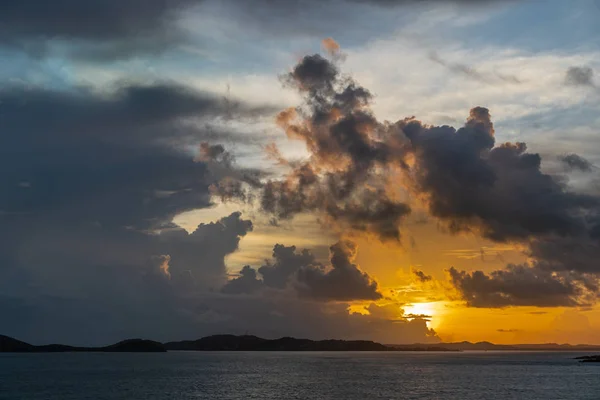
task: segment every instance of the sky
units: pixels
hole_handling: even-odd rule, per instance
[[[388,343],[432,343],[463,340],[502,343],[600,343],[600,175],[600,2],[596,0],[455,0],[167,0],[26,0],[0,3],[0,314],[0,333],[34,343],[105,344],[136,336],[167,342],[224,333],[277,337],[365,339]]]

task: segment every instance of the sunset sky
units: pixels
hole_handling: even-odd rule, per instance
[[[374,340],[386,343],[429,343],[464,340],[503,343],[600,343],[600,90],[600,1],[592,0],[559,1],[261,0],[23,0],[0,4],[0,310],[0,333],[35,343],[105,344],[132,336],[175,341],[219,333]]]

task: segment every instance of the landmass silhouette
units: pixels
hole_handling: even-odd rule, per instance
[[[98,347],[79,347],[60,344],[52,344],[37,346],[6,336],[0,335],[0,352],[36,353],[67,352],[166,352],[165,348],[161,343],[149,340],[137,339],[129,339],[108,346]]]
[[[467,342],[401,345],[397,344],[383,344],[371,341],[361,340],[315,340],[284,337],[277,339],[266,339],[250,335],[212,335],[195,340],[177,341],[162,343],[156,341],[140,339],[129,339],[108,346],[98,347],[81,347],[58,344],[52,344],[37,346],[6,336],[0,335],[0,352],[35,353],[66,352],[156,352],[179,351],[393,351],[503,351],[600,351],[600,345],[577,345],[548,343],[544,344],[529,344],[501,345],[488,342],[481,342],[475,343]],[[588,362],[600,362],[600,356],[587,356],[581,361]]]

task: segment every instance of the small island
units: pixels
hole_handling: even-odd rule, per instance
[[[164,344],[167,350],[172,351],[292,351],[411,351],[454,351],[437,346],[409,346],[398,348],[371,341],[359,340],[318,340],[300,339],[289,337],[285,337],[277,339],[266,339],[249,335],[238,336],[234,335],[213,335],[193,341],[170,342]]]
[[[122,341],[108,346],[98,347],[80,347],[58,344],[53,344],[37,346],[6,336],[0,335],[0,353],[4,352],[19,353],[46,353],[69,352],[165,352],[167,351],[161,343],[149,340],[139,339],[131,339]]]
[[[578,360],[583,363],[600,363],[600,355],[593,355],[589,356],[585,356],[577,357],[574,359]]]

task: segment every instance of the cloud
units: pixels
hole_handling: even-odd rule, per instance
[[[486,84],[503,83],[519,84],[523,82],[518,77],[513,75],[506,75],[498,73],[487,73],[481,72],[474,68],[462,63],[454,63],[443,60],[437,53],[433,52],[430,55],[430,59],[439,64],[445,67],[452,72],[456,74],[463,75],[474,80],[479,81]]]
[[[591,67],[585,66],[578,66],[576,67],[571,67],[567,70],[566,74],[565,79],[566,84],[574,86],[581,86],[596,87],[594,80],[594,71]]]
[[[391,2],[343,0],[324,4],[315,0],[303,0],[298,2],[262,0],[228,0],[221,2],[205,0],[89,0],[84,3],[76,0],[57,0],[50,4],[42,0],[24,0],[17,3],[4,2],[0,7],[0,45],[9,46],[38,56],[65,55],[95,61],[128,58],[141,54],[153,54],[173,49],[179,44],[190,42],[193,32],[186,28],[185,18],[195,12],[207,14],[214,19],[220,19],[219,12],[224,10],[229,18],[239,19],[243,18],[246,24],[256,24],[261,30],[296,35],[305,35],[313,33],[316,27],[324,33],[333,21],[339,24],[354,20],[364,6],[402,6],[416,2],[412,1]],[[341,7],[361,10],[339,13]],[[299,12],[306,14],[305,18],[291,17]]]
[[[529,245],[529,256],[537,260],[541,267],[547,270],[558,271],[571,271],[581,273],[598,273],[600,270],[595,260],[600,254],[600,243],[595,235],[596,226],[591,231],[592,237],[549,237],[532,240]]]
[[[238,277],[234,279],[230,280],[222,287],[221,292],[228,294],[248,294],[253,293],[257,291],[262,288],[262,281],[257,278],[257,274],[255,270],[249,266],[244,266],[240,271]]]
[[[523,331],[519,329],[518,329],[497,329],[497,332],[502,333],[518,333]]]
[[[168,279],[171,279],[170,266],[169,264],[170,260],[170,255],[159,255],[151,258],[152,268],[153,272],[163,276]]]
[[[322,47],[333,60],[337,61],[341,61],[345,60],[346,56],[341,50],[340,45],[333,38],[329,37],[322,40]]]
[[[466,301],[467,305],[473,307],[498,308],[510,306],[567,307],[572,307],[585,304],[585,289],[567,274],[560,275],[549,271],[527,265],[514,265],[510,264],[503,270],[497,270],[487,274],[481,271],[476,271],[469,273],[451,268],[448,271],[451,283],[457,290],[461,298]]]
[[[377,121],[369,108],[372,96],[369,91],[347,77],[342,77],[335,64],[318,55],[305,56],[285,78],[286,82],[305,96],[305,104],[297,109],[284,110],[276,120],[290,138],[303,141],[310,153],[309,161],[294,166],[285,179],[266,183],[261,195],[262,210],[281,218],[289,218],[298,213],[319,211],[342,227],[374,233],[384,239],[399,239],[401,222],[411,209],[401,194],[408,191],[425,200],[431,214],[444,222],[451,231],[476,231],[493,241],[526,240],[529,236],[552,234],[563,236],[586,233],[586,216],[598,207],[598,198],[572,192],[559,181],[541,170],[541,156],[527,152],[526,143],[505,143],[496,145],[495,132],[490,111],[483,107],[473,107],[464,126],[458,128],[427,125],[413,118],[403,118],[394,123]]]
[[[441,341],[435,332],[427,327],[426,321],[417,319],[409,321],[382,314],[366,315],[348,312],[348,305],[344,303],[316,302],[306,299],[291,298],[285,294],[270,294],[272,295],[252,296],[223,296],[205,301],[206,306],[223,319],[228,316],[227,322],[214,324],[212,329],[242,334],[247,331],[252,334],[269,337],[281,337],[293,333],[295,337],[318,338],[369,339],[385,343],[433,343]]]
[[[321,299],[347,301],[354,300],[377,300],[383,297],[379,291],[377,283],[367,274],[363,272],[354,264],[357,248],[353,242],[347,241],[341,241],[330,247],[332,268],[328,271],[314,267],[309,267],[298,271],[298,291],[302,296]]]
[[[0,200],[0,210],[6,214],[44,215],[64,222],[95,223],[104,226],[130,226],[142,230],[169,222],[176,214],[209,205],[209,186],[216,178],[211,178],[206,163],[197,162],[187,153],[186,146],[203,140],[204,131],[193,124],[183,124],[189,118],[199,121],[217,118],[223,111],[221,100],[210,94],[197,92],[177,86],[156,84],[143,86],[122,86],[115,93],[101,94],[86,90],[58,91],[36,88],[11,87],[0,89],[0,112],[4,129],[0,137],[0,165],[5,173],[0,187],[5,194]],[[21,182],[27,182],[30,187],[22,188]]]
[[[186,314],[194,305],[193,297],[214,287],[220,287],[225,279],[225,256],[237,250],[240,239],[253,229],[250,221],[241,219],[238,212],[211,224],[201,224],[191,235],[179,228],[164,229],[159,235],[127,229],[48,224],[41,215],[42,221],[18,220],[24,227],[14,224],[2,229],[2,238],[7,237],[7,228],[11,228],[17,247],[8,250],[3,242],[3,264],[0,270],[0,311],[11,320],[11,325],[4,328],[7,334],[37,341],[72,341],[76,343],[103,343],[133,335],[140,335],[166,338],[172,335],[180,335],[197,324],[193,315]],[[30,252],[24,254],[18,248],[27,247]]]
[[[329,37],[322,40],[322,47],[327,51],[330,56],[334,56],[335,54],[339,53],[341,49],[340,46],[333,38]]]
[[[295,165],[285,180],[271,180],[266,183],[261,195],[261,205],[263,210],[280,218],[289,218],[301,212],[322,211],[332,221],[355,230],[372,232],[383,238],[399,239],[398,222],[410,212],[410,208],[404,203],[393,198],[384,189],[382,185],[364,186],[373,176],[374,168],[385,165],[389,157],[388,149],[372,137],[372,133],[381,127],[367,107],[372,97],[370,93],[348,78],[343,78],[334,64],[319,55],[305,56],[284,79],[287,84],[297,89],[305,96],[306,104],[304,108],[285,110],[278,115],[277,122],[291,138],[304,141],[311,154],[310,161]]]
[[[330,259],[331,265],[327,267],[316,261],[315,256],[308,250],[297,251],[295,246],[286,247],[280,244],[275,245],[273,249],[273,261],[268,261],[257,270],[263,280],[258,279],[257,271],[249,266],[244,267],[240,273],[240,277],[230,280],[222,289],[223,293],[235,294],[252,293],[262,288],[267,288],[282,291],[292,289],[302,298],[320,301],[338,301],[377,300],[382,298],[378,285],[368,274],[360,270],[354,262],[357,250],[357,246],[352,241],[340,241],[330,247]]]
[[[315,256],[307,249],[297,252],[295,246],[291,246],[287,247],[280,244],[276,244],[273,249],[273,262],[267,260],[266,264],[260,267],[257,271],[262,275],[265,285],[272,288],[283,289],[290,283],[290,279],[295,277],[300,270],[304,268],[315,267],[319,268],[323,266],[318,263]]]
[[[572,153],[573,154],[568,154],[560,157],[560,161],[562,161],[569,170],[577,170],[583,172],[589,172],[593,170],[594,165],[586,159],[576,154]]]
[[[586,229],[582,210],[594,210],[598,205],[598,199],[568,191],[562,184],[540,170],[541,158],[538,154],[527,153],[525,143],[507,143],[494,147],[494,132],[488,110],[484,108],[474,108],[465,126],[458,130],[448,127],[427,127],[418,122],[408,121],[401,124],[413,144],[417,156],[415,165],[417,190],[428,194],[430,212],[435,216],[448,222],[451,229],[456,231],[474,229],[480,231],[484,237],[497,241],[524,239],[532,235],[554,234],[565,235],[584,233]]]
[[[176,22],[184,8],[203,2],[199,0],[127,0],[123,1],[109,0],[91,0],[84,2],[73,0],[60,0],[49,3],[42,0],[26,0],[16,3],[3,2],[0,8],[0,42],[39,53],[45,53],[48,42],[59,40],[70,42],[73,47],[81,46],[80,52],[97,57],[127,56],[138,51],[158,51],[180,39],[182,34],[178,29]]]
[[[190,118],[200,121],[219,117],[224,109],[218,97],[176,86],[155,84],[142,86],[124,85],[114,92],[98,93],[79,88],[63,91],[37,88],[5,87],[0,90],[0,113],[2,120],[0,163],[2,170],[0,205],[0,309],[12,322],[5,333],[33,340],[64,341],[104,343],[128,336],[168,335],[193,326],[194,316],[187,315],[186,295],[221,287],[225,282],[225,257],[237,250],[240,239],[252,231],[252,223],[237,212],[215,222],[199,225],[191,234],[170,222],[179,213],[212,205],[209,187],[217,178],[211,174],[208,162],[195,162],[193,153],[187,150],[188,143],[199,143],[203,138],[203,130],[181,123]]]
[[[595,239],[600,231],[600,198],[575,192],[559,178],[543,172],[541,155],[528,152],[525,143],[496,143],[496,134],[490,111],[484,107],[473,107],[462,127],[428,125],[412,117],[399,119],[395,122],[379,122],[370,109],[372,94],[350,77],[342,74],[335,62],[316,54],[302,58],[290,72],[282,77],[284,84],[296,89],[304,98],[303,105],[282,111],[275,121],[291,139],[302,141],[309,153],[307,160],[288,162],[278,153],[277,162],[290,170],[283,178],[267,180],[256,192],[262,210],[278,218],[292,218],[299,213],[316,212],[328,226],[350,235],[357,232],[373,233],[383,240],[400,240],[402,220],[412,211],[407,199],[416,198],[452,233],[472,232],[496,242],[521,243],[532,257],[531,264],[511,265],[490,275],[455,271],[452,282],[469,304],[479,307],[499,307],[513,305],[561,305],[574,306],[593,301],[592,293],[597,291],[592,260],[598,246]],[[551,254],[552,243],[557,243],[556,249],[578,249],[577,255],[568,260],[561,254]],[[480,285],[492,287],[496,291],[488,295],[478,289]],[[510,276],[522,281],[523,286],[514,286]]]
[[[431,275],[427,275],[427,274],[420,270],[418,270],[412,269],[411,271],[415,276],[418,280],[419,282],[424,283],[432,281],[433,277]]]

